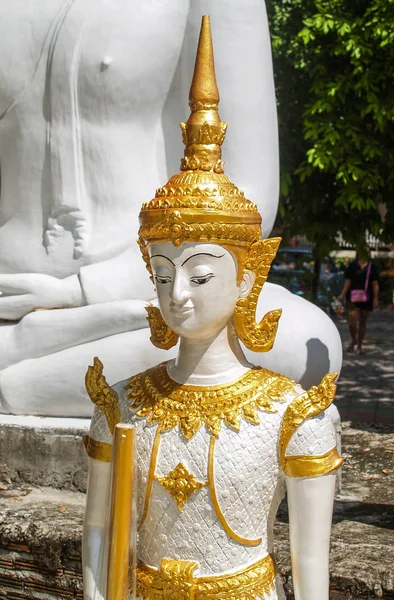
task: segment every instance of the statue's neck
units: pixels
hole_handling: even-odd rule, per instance
[[[178,356],[167,364],[167,370],[170,377],[181,384],[198,385],[204,386],[215,385],[232,381],[243,375],[251,367],[243,356],[235,354],[229,343],[227,326],[222,331],[211,338],[202,340],[198,339],[181,338]]]

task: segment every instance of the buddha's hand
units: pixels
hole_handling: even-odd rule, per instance
[[[83,303],[83,295],[79,281],[78,276],[74,275],[64,279],[60,279],[48,275],[28,273],[29,274],[0,274],[0,320],[19,320],[27,314],[35,310],[42,309],[67,308],[81,306]]]

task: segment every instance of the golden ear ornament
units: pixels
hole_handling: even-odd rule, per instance
[[[277,331],[279,319],[282,313],[281,309],[271,311],[267,313],[259,323],[256,322],[256,312],[259,295],[263,286],[266,281],[271,263],[275,256],[281,240],[281,238],[271,238],[257,241],[251,246],[245,262],[244,269],[252,271],[256,276],[252,289],[247,297],[239,299],[236,305],[233,316],[234,327],[239,338],[248,349],[258,352],[266,352],[272,349]]]
[[[151,332],[150,340],[155,347],[167,350],[176,345],[178,341],[178,335],[168,327],[164,320],[158,307],[152,306],[153,305],[145,307],[148,314],[148,320]]]

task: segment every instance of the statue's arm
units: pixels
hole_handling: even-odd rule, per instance
[[[82,558],[84,589],[84,600],[100,600],[105,597],[108,554],[108,520],[110,505],[110,485],[112,444],[114,428],[121,418],[119,397],[117,392],[108,384],[103,372],[103,365],[99,359],[95,358],[92,366],[88,368],[85,379],[86,389],[95,407],[91,423],[89,436],[84,439],[85,448],[88,455],[89,467],[88,485],[82,544]]]
[[[147,302],[135,298],[136,289],[132,266],[134,258],[133,252],[128,250],[109,260],[82,267],[79,274],[62,279],[43,274],[0,274],[0,319],[11,320],[18,320],[34,310],[41,309],[78,308],[87,305],[91,305],[107,303],[115,301],[133,300],[129,310],[136,312],[137,326],[133,324],[131,313],[130,329],[140,328],[141,314]],[[154,294],[152,289],[152,299]]]
[[[100,600],[105,597],[106,577],[107,568],[108,546],[106,537],[108,524],[107,520],[108,502],[110,479],[110,463],[97,460],[89,457],[89,472],[85,516],[84,520],[82,550],[84,593],[85,600]]]
[[[308,478],[286,478],[289,513],[291,558],[295,600],[329,600],[329,547],[335,484],[335,473],[330,473],[324,476]]]
[[[84,298],[87,304],[92,304],[131,299],[136,300],[141,297],[136,278],[134,265],[136,258],[131,248],[130,248],[110,259],[85,266],[80,269],[79,278]],[[152,285],[152,293],[151,298],[155,298],[155,294]],[[144,277],[149,278],[145,270]],[[137,260],[140,260],[142,265],[142,258],[138,257]]]
[[[24,274],[0,274],[0,319],[9,320],[17,320],[36,309],[68,308],[81,306],[85,303],[80,283],[77,275],[61,279],[44,274],[26,273]]]
[[[335,486],[336,471],[344,461],[338,454],[335,428],[327,409],[332,403],[335,395],[337,373],[325,375],[319,386],[314,386],[307,392],[303,392],[293,399],[285,411],[282,420],[279,444],[280,460],[286,483],[288,495],[291,555],[293,580],[296,600],[329,600],[329,545]]]
[[[186,105],[194,67],[195,53],[202,15],[210,14],[215,57],[216,73],[221,100],[219,110],[222,121],[228,121],[228,130],[223,147],[226,174],[244,190],[247,197],[257,203],[263,216],[263,228],[265,237],[271,231],[277,212],[279,184],[279,159],[276,103],[268,22],[264,0],[232,0],[230,11],[228,0],[193,0],[190,5],[182,51],[163,115],[163,126],[166,137],[166,149],[168,170],[172,173],[179,169],[179,159],[184,154],[178,122],[181,114],[184,121],[191,112]]]

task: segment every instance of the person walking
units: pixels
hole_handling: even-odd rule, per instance
[[[348,322],[351,339],[347,349],[349,352],[353,352],[356,345],[356,354],[363,354],[362,345],[366,332],[368,315],[374,309],[379,309],[379,294],[378,271],[376,265],[370,261],[369,250],[367,247],[362,247],[357,250],[356,260],[350,263],[345,273],[345,283],[342,291],[338,298],[339,302],[343,302],[345,298],[348,312]]]

